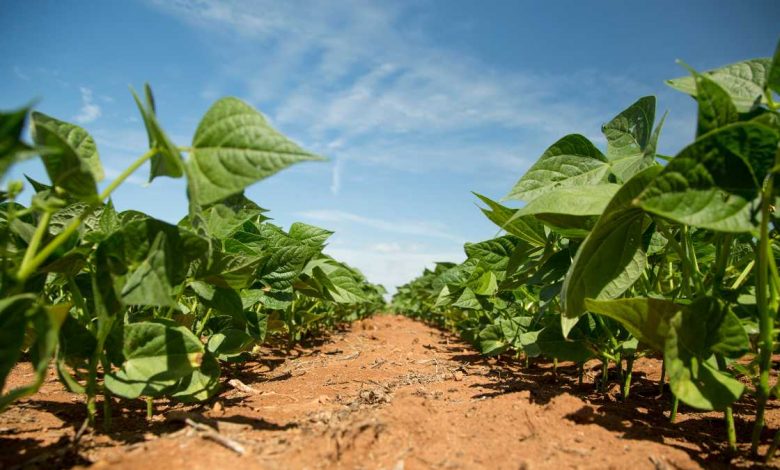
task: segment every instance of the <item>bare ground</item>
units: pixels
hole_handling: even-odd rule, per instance
[[[403,317],[375,316],[289,355],[266,350],[258,361],[223,370],[225,391],[205,405],[171,405],[163,399],[155,402],[155,416],[147,421],[144,401],[114,402],[114,420],[111,432],[88,431],[74,441],[86,414],[82,397],[66,393],[52,372],[40,393],[0,414],[0,468],[47,468],[89,466],[96,469],[205,469],[220,468],[263,469],[380,469],[395,470],[425,468],[460,469],[615,468],[648,469],[753,467],[759,464],[746,458],[748,445],[741,442],[739,455],[731,457],[723,444],[725,430],[719,413],[698,413],[681,406],[677,423],[669,424],[669,394],[658,397],[659,360],[638,360],[630,400],[622,402],[616,384],[606,395],[594,390],[600,374],[597,362],[587,364],[584,384],[578,385],[576,367],[563,363],[555,373],[551,364],[538,364],[525,368],[518,360],[482,358],[453,335]],[[753,406],[748,400],[735,408],[738,435],[745,439],[750,435]],[[28,369],[17,367],[10,378],[11,386],[29,381]],[[773,402],[768,413],[768,425],[775,430],[780,424],[780,411]]]

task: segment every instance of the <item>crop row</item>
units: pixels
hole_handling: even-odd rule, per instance
[[[780,294],[777,191],[774,179],[780,169],[780,115],[772,93],[780,93],[780,47],[773,58],[749,60],[702,73],[690,69],[690,76],[668,81],[669,85],[692,96],[698,104],[695,140],[671,158],[657,153],[657,144],[665,116],[655,125],[656,99],[644,96],[601,128],[607,143],[604,153],[583,135],[567,135],[550,146],[504,198],[526,203],[516,210],[480,195],[484,214],[507,234],[464,247],[468,259],[460,264],[440,263],[397,291],[392,304],[397,311],[456,330],[484,354],[493,355],[510,351],[528,358],[540,357],[580,363],[595,359],[603,362],[602,384],[606,389],[610,364],[615,363],[623,397],[628,400],[634,359],[645,354],[661,355],[673,400],[671,417],[674,421],[679,400],[697,409],[723,411],[730,448],[737,445],[731,405],[747,393],[757,401],[752,448],[757,453],[767,401],[779,391],[769,383]],[[780,438],[779,432],[767,456],[771,458]]]
[[[289,348],[307,335],[369,315],[384,304],[382,287],[368,284],[360,272],[322,253],[330,231],[294,222],[287,231],[268,222],[266,211],[244,196],[243,188],[297,162],[322,159],[304,150],[272,128],[258,111],[236,98],[219,99],[202,118],[189,147],[179,147],[171,141],[158,122],[151,90],[147,85],[143,100],[133,93],[148,134],[149,149],[101,192],[97,187],[104,174],[94,139],[82,128],[26,108],[0,115],[0,179],[19,160],[40,157],[51,182],[46,184],[27,178],[34,191],[29,208],[18,203],[24,183],[11,180],[0,198],[0,410],[39,389],[53,360],[60,380],[68,390],[85,395],[89,423],[95,423],[97,396],[104,395],[104,426],[110,426],[112,400],[163,397],[184,402],[205,400],[219,391],[220,363],[249,360],[255,347],[267,342]],[[115,189],[146,162],[150,162],[149,182],[159,177],[186,177],[189,212],[176,226],[134,210],[117,212],[110,199]],[[10,372],[19,361],[30,362],[35,372],[33,383],[4,391]],[[33,142],[25,142],[23,133],[29,121]]]

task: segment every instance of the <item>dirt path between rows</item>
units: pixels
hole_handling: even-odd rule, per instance
[[[584,384],[578,385],[574,366],[560,366],[556,375],[549,364],[520,367],[519,361],[481,358],[456,337],[410,319],[394,316],[378,316],[356,323],[316,345],[297,351],[292,357],[266,352],[260,361],[224,370],[225,392],[204,406],[169,405],[163,400],[156,402],[155,416],[147,421],[144,401],[114,405],[114,427],[110,434],[87,432],[75,446],[72,441],[85,416],[82,398],[65,392],[53,374],[38,394],[0,414],[0,468],[50,468],[92,465],[96,469],[320,469],[464,469],[613,468],[650,469],[751,466],[744,458],[730,460],[722,444],[724,429],[718,413],[700,414],[682,408],[677,424],[668,423],[668,394],[658,399],[658,360],[640,359],[629,403],[620,402],[616,385],[607,395],[595,392],[594,381],[598,379],[598,363],[587,368]],[[738,432],[748,437],[750,420],[740,413],[751,411],[748,403],[736,408]],[[16,368],[10,382],[24,383],[27,369]],[[777,429],[779,413],[776,406],[769,411],[769,425]]]

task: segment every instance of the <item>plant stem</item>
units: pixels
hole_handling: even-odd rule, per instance
[[[153,418],[154,412],[153,400],[152,397],[147,397],[146,400],[147,415],[147,419],[151,420]]]
[[[20,269],[24,269],[33,259],[38,249],[43,238],[47,231],[52,214],[48,210],[42,214],[35,231],[26,250],[21,264]]]
[[[679,400],[676,395],[672,394],[672,406],[670,414],[670,423],[675,423],[677,415],[678,410]]]
[[[773,320],[768,307],[768,279],[769,233],[770,205],[772,201],[773,185],[773,176],[769,173],[764,184],[761,201],[761,214],[756,273],[756,301],[759,319],[759,381],[757,385],[757,409],[751,442],[751,452],[756,455],[764,423],[765,410],[769,394],[769,373],[771,366],[771,355],[773,347],[773,336],[772,332]]]
[[[724,419],[726,423],[728,447],[730,451],[735,452],[737,448],[737,442],[736,433],[733,415],[733,409],[732,405],[728,405],[724,412]],[[727,367],[724,357],[720,354],[715,354],[718,367],[721,371],[726,371]]]
[[[208,309],[203,319],[199,325],[198,328],[197,332],[194,334],[199,338],[200,338],[204,331],[207,323],[212,315],[213,309],[209,308]]]
[[[96,204],[86,209],[77,217],[56,237],[50,242],[36,255],[25,264],[24,261],[17,275],[18,279],[23,282],[58,248],[70,238],[78,229],[86,216],[90,214],[96,208]],[[151,149],[142,155],[129,167],[118,176],[99,196],[99,202],[107,199],[118,186],[128,178],[131,174],[148,160],[157,153],[155,149]]]
[[[624,376],[623,387],[622,392],[624,402],[628,399],[632,377],[632,373],[634,360],[634,355],[632,354],[626,358],[626,370]]]
[[[659,395],[663,395],[665,386],[665,378],[666,366],[665,357],[662,361],[661,372],[661,376],[659,382]]]

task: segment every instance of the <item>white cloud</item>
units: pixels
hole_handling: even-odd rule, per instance
[[[577,71],[565,76],[550,76],[528,71],[493,68],[454,50],[430,44],[418,31],[409,29],[403,3],[350,1],[332,2],[280,2],[269,0],[230,2],[206,0],[180,0],[174,3],[152,0],[160,8],[196,26],[222,35],[221,47],[214,52],[223,58],[222,74],[245,85],[252,101],[277,103],[273,119],[288,132],[307,134],[307,140],[340,139],[345,149],[361,148],[352,158],[386,165],[389,157],[375,158],[385,149],[376,143],[380,138],[402,140],[414,135],[425,151],[418,153],[394,153],[392,159],[412,166],[464,132],[483,129],[500,130],[509,135],[521,129],[550,144],[566,133],[579,132],[599,136],[599,125],[610,117],[600,111],[616,102],[615,111],[648,89],[628,78],[605,76],[593,70]],[[538,157],[501,152],[492,154],[483,164],[505,167],[521,158]],[[456,164],[474,161],[474,156],[460,152],[450,159]],[[265,54],[226,54],[223,50],[262,49]]]
[[[465,258],[465,254],[461,251],[432,251],[420,252],[410,251],[400,246],[391,246],[387,245],[384,250],[378,251],[375,246],[365,249],[326,247],[326,253],[359,269],[371,282],[384,285],[391,295],[395,292],[396,287],[406,283],[422,274],[424,268],[433,268],[436,262],[462,262]]]
[[[80,87],[82,102],[82,106],[79,113],[74,118],[76,121],[82,124],[89,123],[94,121],[101,116],[102,112],[101,107],[93,102],[93,94],[92,90],[86,87]]]

